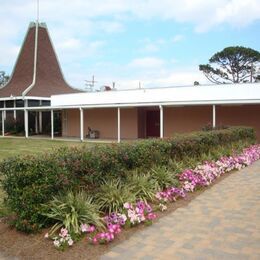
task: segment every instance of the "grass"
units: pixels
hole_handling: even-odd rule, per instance
[[[62,141],[33,139],[13,138],[0,138],[0,161],[6,158],[19,155],[30,155],[37,154],[50,151],[55,148],[57,148],[63,146],[77,146],[88,145],[92,147],[93,143],[83,143],[74,141]]]
[[[50,151],[55,148],[63,146],[83,146],[81,145],[93,146],[93,143],[84,143],[69,141],[56,141],[35,139],[11,138],[0,138],[0,163],[4,159],[14,156],[23,155],[29,155],[38,154]],[[0,217],[8,215],[8,211],[3,204],[4,197],[5,195],[0,184]]]

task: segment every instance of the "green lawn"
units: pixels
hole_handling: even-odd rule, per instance
[[[63,146],[77,146],[88,145],[92,147],[93,143],[83,143],[74,141],[60,141],[42,140],[38,139],[8,138],[0,138],[0,161],[11,156],[22,155],[31,154],[29,155],[41,153],[48,151],[50,151],[54,148],[60,147]]]

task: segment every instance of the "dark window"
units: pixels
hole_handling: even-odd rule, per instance
[[[16,107],[24,107],[24,101],[22,100],[16,100]]]
[[[28,100],[28,107],[38,107],[39,105],[39,100]]]
[[[50,101],[48,100],[43,100],[42,102],[42,106],[50,106]]]
[[[6,108],[13,108],[14,106],[14,101],[13,100],[9,100],[7,101],[6,102]]]

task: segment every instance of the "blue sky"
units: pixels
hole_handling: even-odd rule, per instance
[[[109,85],[115,82],[117,88],[137,88],[140,81],[143,87],[160,87],[178,85],[190,85],[196,80],[202,83],[207,83],[206,79],[198,69],[199,64],[206,63],[213,54],[228,46],[239,45],[249,47],[260,51],[259,37],[260,33],[260,0],[252,0],[155,0],[76,0],[72,1],[60,0],[40,0],[40,22],[46,22],[66,78],[71,85],[78,87],[84,87],[84,80],[90,79],[94,74],[98,82],[96,86]],[[14,65],[18,53],[29,23],[35,19],[36,13],[36,0],[2,0],[0,12],[0,70],[4,70],[10,74]]]

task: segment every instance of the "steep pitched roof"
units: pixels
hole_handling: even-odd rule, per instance
[[[7,84],[7,85],[0,89],[0,97],[21,96],[26,96],[49,97],[52,95],[59,94],[78,93],[83,91],[75,89],[68,85],[64,78],[56,55],[50,39],[46,25],[42,23],[38,25],[38,36],[37,33],[37,27],[36,23],[31,23],[27,33],[22,47],[13,71],[11,78]],[[35,73],[35,82],[34,79],[34,71]]]

